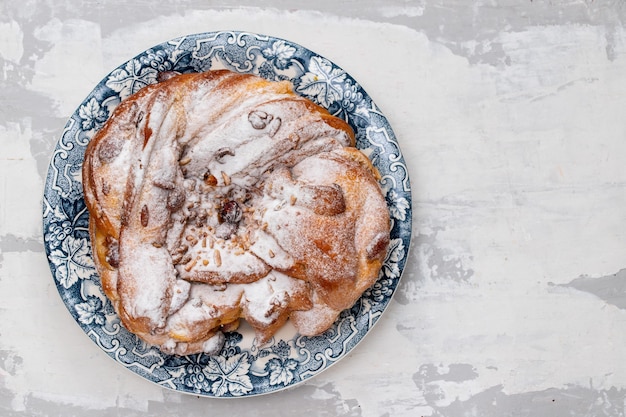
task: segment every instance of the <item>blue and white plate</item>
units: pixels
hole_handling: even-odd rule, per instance
[[[157,45],[116,68],[99,83],[69,119],[53,153],[46,180],[43,201],[43,230],[46,253],[56,286],[72,317],[93,342],[117,362],[146,379],[169,389],[210,397],[240,397],[269,393],[293,386],[314,376],[346,356],[373,327],[391,300],[405,264],[411,236],[411,201],[408,171],[396,138],[386,118],[360,85],[347,73],[329,60],[297,44],[281,39],[244,32],[225,31],[189,35]],[[252,73],[271,80],[291,80],[297,93],[314,101],[349,123],[356,132],[357,145],[372,161],[382,175],[381,183],[392,218],[391,245],[378,280],[351,309],[344,311],[333,327],[319,337],[300,336],[289,323],[268,343],[262,346],[256,345],[253,331],[244,325],[239,331],[227,334],[225,347],[217,357],[200,354],[185,356],[167,355],[142,341],[124,329],[104,293],[94,265],[88,232],[88,213],[83,198],[81,171],[85,148],[96,131],[101,128],[120,101],[147,85],[157,82],[157,74],[163,71],[196,72],[222,68],[241,73]]]

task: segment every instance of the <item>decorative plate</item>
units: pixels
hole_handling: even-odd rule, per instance
[[[348,354],[372,328],[388,305],[397,286],[405,263],[411,235],[411,202],[408,172],[395,136],[387,120],[365,91],[350,75],[327,59],[297,44],[281,39],[244,32],[225,31],[189,35],[160,44],[142,53],[115,69],[98,84],[69,119],[53,153],[46,180],[43,201],[43,234],[48,261],[59,293],[73,318],[93,342],[117,362],[146,379],[169,389],[210,397],[240,397],[269,393],[293,386],[318,374]],[[96,131],[101,128],[119,102],[147,85],[157,82],[157,74],[162,71],[198,72],[221,68],[241,73],[252,73],[271,80],[291,80],[297,93],[314,101],[348,122],[355,130],[358,147],[369,157],[382,175],[381,184],[392,218],[391,245],[378,280],[351,309],[344,311],[331,329],[317,337],[302,337],[288,324],[269,342],[261,347],[255,344],[253,331],[248,326],[227,334],[225,347],[217,357],[200,354],[185,356],[167,355],[143,342],[121,326],[111,304],[104,294],[93,262],[88,229],[88,212],[83,201],[81,169],[85,148]]]

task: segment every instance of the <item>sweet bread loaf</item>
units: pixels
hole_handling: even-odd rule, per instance
[[[243,75],[221,70],[172,76],[161,82],[146,87],[122,102],[87,147],[83,167],[84,196],[90,215],[90,231],[95,263],[105,291],[126,329],[168,353],[187,354],[199,352],[216,353],[222,348],[223,332],[236,329],[242,317],[254,329],[260,342],[270,339],[290,316],[299,333],[314,336],[329,328],[342,310],[350,307],[377,278],[389,244],[389,214],[377,180],[379,175],[366,156],[354,148],[354,134],[348,124],[293,92],[290,82],[271,82],[252,75]]]

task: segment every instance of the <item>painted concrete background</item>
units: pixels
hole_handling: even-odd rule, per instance
[[[301,416],[625,416],[626,410],[626,193],[626,3],[622,0],[513,0],[267,1],[262,9],[252,1],[86,1],[0,0],[0,416],[186,416],[211,414]],[[43,181],[52,151],[67,119],[95,84],[116,66],[149,47],[180,35],[222,29],[246,30],[286,38],[312,49],[343,67],[361,83],[389,119],[404,151],[412,179],[414,214],[413,244],[400,288],[379,324],[351,354],[331,369],[291,390],[249,399],[213,400],[167,391],[114,364],[73,322],[57,293],[45,257],[41,232],[41,201]]]

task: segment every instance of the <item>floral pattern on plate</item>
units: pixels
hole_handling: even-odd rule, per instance
[[[361,86],[345,71],[327,59],[297,44],[281,39],[245,32],[223,31],[184,36],[153,47],[116,68],[99,83],[69,119],[52,155],[43,195],[43,232],[46,251],[53,279],[61,297],[75,321],[94,342],[115,361],[148,380],[173,390],[210,397],[240,397],[269,393],[293,386],[316,375],[347,355],[372,328],[391,300],[405,264],[411,236],[411,191],[407,168],[395,136],[387,120]],[[242,73],[252,73],[271,80],[291,80],[297,93],[314,101],[348,122],[355,129],[358,147],[370,158],[381,174],[381,184],[392,219],[391,244],[378,281],[366,291],[353,307],[341,313],[333,327],[320,336],[302,337],[288,324],[267,343],[261,346],[257,344],[252,330],[244,325],[237,331],[226,334],[226,343],[218,356],[199,354],[186,356],[166,355],[156,348],[148,345],[122,327],[110,302],[103,293],[93,260],[88,231],[88,213],[83,199],[81,169],[85,148],[95,132],[102,127],[116,106],[124,99],[147,85],[156,83],[158,74],[164,71],[195,72],[221,68]]]

